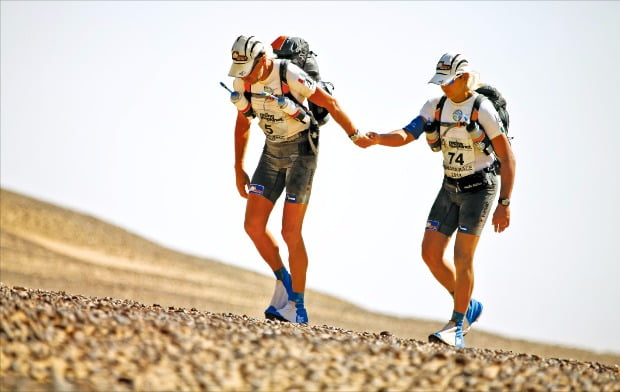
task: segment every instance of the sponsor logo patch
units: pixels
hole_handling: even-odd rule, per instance
[[[286,202],[296,203],[297,201],[297,196],[295,194],[287,193],[286,196]]]
[[[263,195],[264,191],[264,186],[259,184],[251,184],[249,188],[249,193],[253,194],[262,195]]]
[[[425,230],[429,230],[436,231],[438,230],[439,222],[440,221],[434,220],[428,220],[426,224],[426,226]]]
[[[449,140],[447,143],[450,148],[453,148],[467,150],[471,150],[471,146],[469,145],[467,145],[459,141]]]

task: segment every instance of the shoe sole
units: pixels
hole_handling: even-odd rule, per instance
[[[283,322],[294,323],[281,316],[271,313],[265,313],[265,318],[269,320],[277,320]],[[307,324],[307,322],[297,323],[296,321],[295,324]]]
[[[279,317],[271,313],[265,313],[265,318],[268,320],[277,320],[278,318]]]
[[[433,334],[431,335],[429,335],[428,339],[429,343],[437,343],[452,347],[460,348],[464,348],[466,346],[459,346],[447,343],[438,337]]]
[[[433,334],[432,334],[428,336],[428,339],[429,343],[440,343],[445,345],[449,345],[447,343],[442,340],[438,337]]]

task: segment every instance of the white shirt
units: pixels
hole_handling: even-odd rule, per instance
[[[444,172],[446,176],[453,178],[460,178],[472,174],[493,164],[494,157],[486,154],[475,147],[465,125],[457,127],[453,125],[441,125],[440,133],[444,163]],[[442,110],[440,122],[446,123],[469,122],[474,102],[478,93],[474,93],[474,95],[463,102],[456,103],[448,98],[445,102]],[[478,121],[489,138],[493,139],[503,133],[503,125],[499,116],[492,103],[488,100],[484,100],[479,107]],[[437,97],[427,101],[419,114],[427,120],[433,120],[438,102],[441,97]]]
[[[298,133],[308,129],[310,125],[309,120],[305,124],[289,116],[280,109],[276,100],[266,98],[258,95],[264,91],[272,95],[279,96],[283,94],[279,75],[280,60],[274,58],[272,71],[266,79],[251,85],[251,90],[252,94],[251,101],[252,107],[256,115],[259,119],[259,125],[263,131],[268,140],[276,142],[287,140]],[[287,83],[290,89],[291,94],[296,98],[298,102],[303,102],[315,92],[316,88],[316,82],[306,73],[300,68],[289,61],[287,68]],[[235,78],[233,85],[233,89],[243,95],[244,89],[244,81],[239,78]]]

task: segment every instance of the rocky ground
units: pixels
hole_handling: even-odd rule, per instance
[[[408,339],[400,339],[387,332],[375,333],[359,332],[326,326],[301,326],[228,313],[213,313],[191,309],[142,304],[135,301],[67,294],[63,292],[35,290],[1,284],[0,289],[0,388],[4,391],[56,390],[63,391],[167,391],[176,390],[269,391],[289,390],[306,391],[387,391],[433,390],[501,391],[510,390],[546,391],[620,391],[620,368],[616,365],[541,357],[507,351],[470,348],[460,349]]]

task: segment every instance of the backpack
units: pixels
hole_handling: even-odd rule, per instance
[[[318,64],[316,60],[317,54],[311,51],[308,42],[304,39],[300,37],[295,37],[279,36],[271,45],[277,58],[284,60],[280,69],[280,78],[283,84],[283,93],[296,101],[292,96],[288,94],[288,89],[286,77],[286,67],[289,61],[297,65],[316,81],[319,86],[328,93],[332,95],[334,87],[332,83],[321,80]],[[308,102],[309,109],[319,126],[323,125],[329,120],[329,113],[326,109],[311,102]]]

